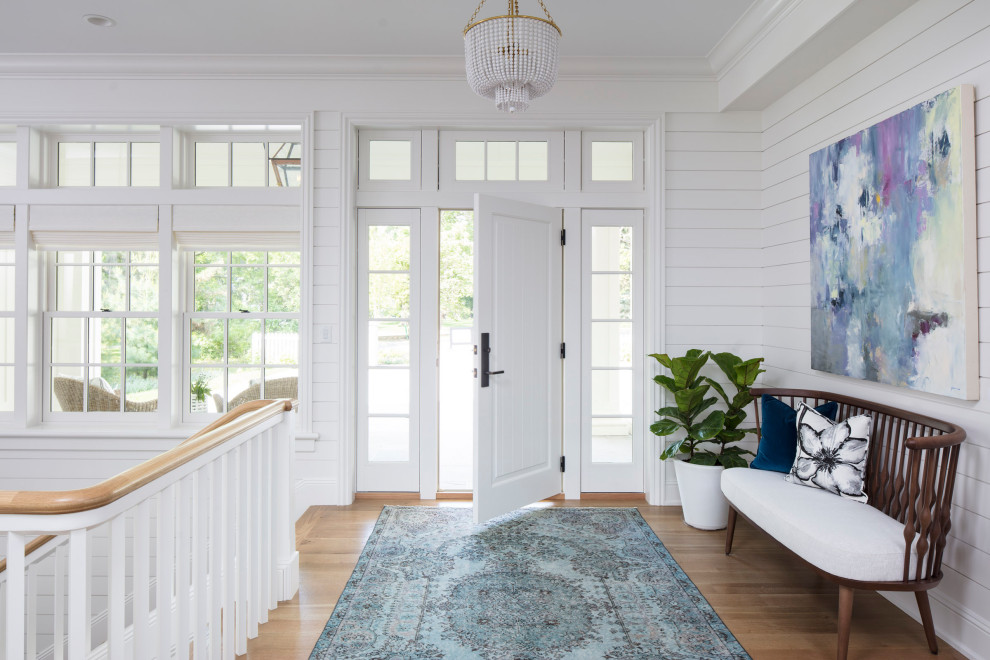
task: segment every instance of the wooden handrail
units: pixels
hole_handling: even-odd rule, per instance
[[[170,450],[91,487],[62,491],[0,491],[0,514],[54,515],[80,512],[100,508],[117,500],[220,445],[237,435],[281,413],[294,409],[298,402],[288,399],[251,401],[243,404]]]

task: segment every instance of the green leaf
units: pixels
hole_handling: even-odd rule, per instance
[[[724,413],[721,411],[713,411],[698,425],[691,427],[689,432],[691,436],[698,440],[708,440],[715,437],[723,429],[724,421]]]
[[[760,358],[754,358],[740,363],[735,366],[736,380],[734,381],[738,386],[748,388],[753,384],[760,373],[766,372],[759,367],[764,358]]]
[[[670,368],[678,388],[694,388],[696,385],[696,380],[701,369],[708,360],[710,353],[706,352],[702,353],[697,349],[691,349],[685,357],[673,359]]]
[[[669,391],[675,393],[679,389],[676,385],[674,379],[668,376],[662,375],[658,375],[654,377],[654,381]]]
[[[689,463],[700,465],[713,466],[718,463],[718,456],[711,452],[698,452],[690,459]]]
[[[745,433],[742,431],[734,429],[723,429],[718,435],[720,441],[725,445],[740,441],[745,437]]]
[[[667,460],[680,453],[681,453],[681,448],[685,441],[681,440],[671,444],[661,453],[660,458],[662,460]]]
[[[712,359],[726,376],[732,384],[737,384],[735,377],[735,366],[743,360],[737,356],[728,352],[724,352],[711,355]]]
[[[700,386],[688,389],[680,389],[674,392],[675,401],[677,406],[681,413],[692,419],[702,410],[705,399],[709,386],[706,384]]]
[[[655,411],[658,416],[665,417],[672,417],[679,418],[680,414],[680,410],[675,406],[668,406],[662,408]]]
[[[671,368],[671,360],[669,356],[665,354],[655,354],[649,354],[649,356],[657,360],[660,364],[669,369]]]
[[[726,469],[735,468],[744,468],[749,466],[745,459],[741,458],[740,456],[723,454],[719,459],[720,464],[724,466]]]
[[[681,429],[682,425],[678,422],[673,420],[665,419],[652,424],[650,427],[651,432],[656,435],[661,437],[670,435],[675,432]]]
[[[704,377],[704,379],[721,397],[728,405],[730,400],[720,383],[709,377]]]
[[[748,388],[746,388],[739,391],[733,398],[730,405],[734,408],[742,409],[748,406],[754,399]]]
[[[739,456],[744,455],[755,455],[753,452],[737,446],[733,447],[727,447],[722,450],[721,455],[735,455]]]

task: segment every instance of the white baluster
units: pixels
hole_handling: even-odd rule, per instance
[[[197,483],[196,496],[193,503],[196,525],[194,529],[195,537],[193,547],[193,577],[195,596],[195,602],[193,623],[194,627],[194,646],[193,657],[197,660],[207,657],[207,634],[210,615],[207,578],[209,545],[213,542],[209,535],[209,524],[211,484],[209,478],[212,465],[207,465],[196,472]]]
[[[65,642],[65,613],[66,559],[67,549],[66,544],[62,543],[56,548],[55,555],[54,582],[53,632],[54,636],[53,660],[64,660]]]
[[[6,581],[0,581],[0,639],[6,640],[6,620],[7,586]],[[6,660],[7,656],[6,651],[6,641],[0,645],[0,660]]]
[[[237,596],[237,630],[235,651],[238,655],[246,653],[247,649],[248,627],[248,606],[250,598],[250,521],[249,516],[251,493],[251,459],[248,444],[242,444],[238,451],[240,459],[240,490],[238,494],[238,514],[239,518],[238,537],[237,566],[238,587]]]
[[[295,545],[294,476],[294,435],[295,415],[287,410],[276,428],[276,449],[274,453],[273,482],[275,490],[275,501],[274,542],[277,571],[280,577],[277,600],[290,600],[298,589],[298,575],[294,568]]]
[[[256,638],[259,633],[258,625],[262,618],[261,611],[263,610],[262,597],[261,561],[263,541],[262,537],[263,529],[261,522],[261,483],[262,477],[261,454],[260,450],[263,434],[257,434],[249,441],[252,455],[252,479],[254,486],[251,490],[251,540],[252,552],[250,568],[251,580],[250,620],[249,633],[250,638]]]
[[[172,657],[172,590],[174,570],[174,549],[175,499],[176,486],[174,483],[159,495],[157,546],[157,558],[156,617],[158,625],[158,660],[165,660]]]
[[[233,660],[235,654],[237,595],[236,569],[238,507],[240,483],[239,450],[231,450],[224,456],[226,482],[223,496],[225,529],[224,540],[223,583],[223,619],[222,623],[223,647],[222,660]]]
[[[177,531],[175,606],[177,618],[176,633],[176,658],[187,658],[189,653],[190,579],[189,571],[190,565],[190,530],[191,524],[190,497],[193,486],[193,476],[182,479],[178,484],[177,501]]]
[[[210,658],[220,658],[222,649],[221,642],[221,611],[225,607],[222,568],[224,555],[226,506],[224,500],[224,468],[227,456],[222,456],[211,462],[211,494],[209,506],[210,514],[209,580],[210,586],[209,611],[208,623],[209,627],[209,647],[206,656]]]
[[[110,525],[109,552],[108,627],[107,636],[109,655],[110,660],[124,660],[126,651],[124,639],[125,627],[125,608],[126,604],[125,581],[126,557],[125,544],[126,532],[125,525],[126,519],[123,513],[112,519]]]
[[[37,561],[27,565],[27,572],[26,589],[27,595],[26,610],[26,643],[25,657],[33,659],[37,657],[37,608],[39,595],[38,590],[37,578],[38,568]]]
[[[150,503],[147,499],[137,505],[134,516],[134,549],[133,624],[133,645],[135,657],[151,648],[150,643],[150,596],[149,592],[150,574]]]
[[[6,657],[12,659],[23,658],[25,651],[24,643],[25,629],[24,625],[25,611],[25,559],[24,555],[25,537],[21,532],[7,532],[7,544],[6,549],[7,555],[6,626],[5,630],[6,642]]]
[[[69,660],[85,660],[89,654],[89,640],[90,622],[88,618],[88,603],[89,599],[88,588],[88,530],[83,529],[71,531],[69,543],[68,598],[68,650]]]
[[[262,509],[264,558],[262,562],[263,592],[262,610],[264,615],[264,621],[268,622],[268,610],[277,608],[277,602],[274,585],[275,573],[273,561],[273,541],[272,537],[273,507],[273,468],[272,464],[275,429],[270,429],[265,432],[263,440]]]

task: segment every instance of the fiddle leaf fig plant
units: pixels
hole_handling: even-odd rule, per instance
[[[763,358],[744,360],[728,352],[714,354],[698,349],[690,349],[684,357],[672,358],[665,354],[650,355],[670,371],[671,376],[659,375],[653,379],[671,394],[675,405],[669,405],[656,411],[661,420],[651,425],[651,432],[664,438],[682,430],[683,436],[666,447],[660,457],[663,461],[686,453],[688,462],[703,465],[721,465],[727,468],[748,466],[744,455],[753,453],[735,444],[757,430],[739,427],[746,417],[745,407],[754,400],[749,391],[759,374],[765,372],[760,368]],[[719,367],[735,391],[729,394],[720,382],[701,374],[701,370],[710,359]],[[702,414],[718,403],[720,398],[726,410],[713,410],[702,418]],[[707,396],[713,390],[718,396]]]

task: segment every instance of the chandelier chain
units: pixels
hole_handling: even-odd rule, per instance
[[[538,0],[541,7],[546,16],[550,23],[555,24],[551,15],[544,3],[544,0]]]
[[[474,23],[483,6],[487,0],[481,0],[465,27],[465,31]],[[543,11],[546,17],[550,23],[556,25],[552,17],[543,0],[538,0],[539,4]],[[509,15],[518,15],[518,0],[509,0]]]
[[[474,23],[476,18],[486,1],[487,0],[481,0],[465,27],[465,31]]]

